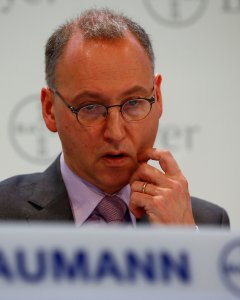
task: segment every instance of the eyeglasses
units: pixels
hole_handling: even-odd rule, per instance
[[[115,107],[119,107],[123,118],[127,121],[131,122],[132,121],[138,121],[143,119],[147,117],[151,110],[153,102],[155,104],[155,95],[150,98],[142,98],[130,99],[121,104],[117,105],[106,106],[101,104],[95,103],[80,106],[78,109],[69,104],[61,94],[55,89],[50,89],[54,94],[58,96],[69,109],[72,113],[76,115],[78,122],[86,126],[93,126],[97,124],[102,123],[107,117],[110,108]]]

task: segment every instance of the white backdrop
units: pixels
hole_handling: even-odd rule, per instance
[[[45,85],[44,74],[44,47],[47,39],[54,29],[65,20],[74,16],[86,8],[107,6],[125,13],[142,24],[151,35],[156,56],[156,71],[163,75],[163,92],[164,114],[160,122],[160,128],[156,146],[169,149],[173,152],[189,181],[191,194],[208,200],[225,207],[228,211],[233,229],[240,229],[240,192],[239,188],[240,174],[240,140],[238,131],[240,127],[240,93],[239,89],[240,69],[240,33],[240,0],[123,0],[119,1],[111,0],[0,0],[0,39],[1,43],[0,68],[0,134],[1,138],[0,173],[0,180],[13,175],[44,170],[59,152],[60,148],[57,136],[48,132],[41,120],[39,96],[41,87]]]

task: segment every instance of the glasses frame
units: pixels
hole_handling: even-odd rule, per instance
[[[154,84],[153,87],[154,96],[150,97],[151,98],[140,97],[129,99],[125,102],[121,104],[107,106],[102,104],[99,104],[106,108],[106,115],[105,119],[106,119],[108,114],[108,110],[113,107],[120,107],[120,110],[119,110],[124,120],[128,121],[129,122],[136,122],[145,119],[149,114],[151,112],[152,106],[156,101],[155,97],[155,93]],[[140,119],[136,120],[130,120],[126,119],[126,118],[122,112],[122,108],[126,103],[127,102],[131,100],[146,100],[150,105],[150,109],[147,115]],[[88,105],[81,106],[83,107],[76,108],[68,103],[68,102],[57,89],[53,88],[49,88],[49,89],[53,94],[58,96],[69,110],[76,116],[77,120],[79,123],[84,125],[85,126],[93,126],[96,124],[90,125],[86,124],[83,122],[79,121],[78,116],[79,111],[84,107]],[[98,124],[100,123],[95,123]]]

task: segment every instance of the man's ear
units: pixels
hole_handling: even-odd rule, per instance
[[[155,84],[156,100],[157,100],[156,104],[158,105],[159,111],[159,118],[161,117],[163,109],[162,107],[162,103],[161,86],[162,78],[160,74],[156,74],[155,77]]]
[[[56,122],[54,112],[54,108],[53,106],[54,102],[54,98],[53,94],[49,88],[42,88],[41,93],[42,114],[42,115],[48,129],[53,132],[57,132]]]

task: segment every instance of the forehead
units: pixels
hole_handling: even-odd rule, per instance
[[[88,85],[96,86],[113,85],[117,82],[118,86],[123,85],[130,84],[147,84],[146,80],[152,82],[152,64],[145,50],[133,35],[129,33],[125,37],[114,40],[85,40],[79,35],[74,35],[69,41],[62,56],[59,61],[56,71],[56,78],[57,84],[71,89],[84,87],[88,87]]]

